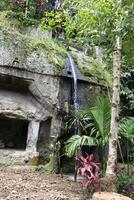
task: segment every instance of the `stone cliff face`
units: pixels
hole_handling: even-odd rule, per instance
[[[30,71],[45,74],[57,75],[61,74],[65,64],[65,54],[64,49],[60,56],[57,52],[57,56],[56,53],[53,57],[54,52],[58,51],[58,45],[55,45],[55,43],[50,39],[43,36],[40,39],[39,35],[34,35],[29,33],[25,33],[30,35],[29,36],[21,34],[17,32],[7,31],[9,30],[3,30],[1,27],[0,34],[0,65],[5,65],[12,67],[16,67]],[[49,45],[53,45],[48,49],[46,49],[50,47],[45,47],[46,44],[47,46],[50,41]]]
[[[13,163],[18,164],[28,162],[28,160],[36,156],[47,156],[50,152],[50,145],[61,135],[64,128],[63,120],[65,113],[65,107],[71,110],[73,106],[73,87],[71,70],[68,74],[68,66],[66,64],[66,59],[67,54],[66,50],[62,45],[55,42],[49,35],[51,33],[42,33],[40,27],[25,28],[25,31],[20,31],[4,25],[0,21],[0,131],[0,153],[0,163]],[[101,92],[101,86],[93,82],[87,82],[84,76],[82,76],[78,69],[76,69],[78,78],[78,100],[80,108],[85,108],[94,104],[96,96]],[[10,130],[6,128],[10,126]]]

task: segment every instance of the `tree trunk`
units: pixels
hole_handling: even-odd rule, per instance
[[[111,121],[110,129],[109,142],[108,158],[106,172],[106,176],[100,180],[101,190],[104,191],[113,192],[117,192],[118,187],[118,183],[117,178],[115,173],[115,169],[117,161],[117,150],[118,132],[118,128],[119,112],[120,94],[120,76],[121,70],[120,72],[121,58],[121,40],[118,36],[116,39],[116,41],[115,48],[113,54],[113,87],[112,102]]]
[[[120,72],[121,54],[121,40],[118,36],[116,39],[116,41],[115,48],[113,54],[113,88],[112,103],[111,120],[110,132],[109,139],[109,146],[108,159],[107,164],[106,175],[114,175],[115,173],[115,169],[117,158],[117,148],[118,132],[118,128],[119,112],[120,94],[120,76],[121,70]]]
[[[61,6],[61,0],[53,0],[52,6],[54,10],[59,10]]]
[[[24,8],[25,6],[24,10],[25,8],[25,18],[27,18],[28,12],[29,0],[26,0],[25,3]]]

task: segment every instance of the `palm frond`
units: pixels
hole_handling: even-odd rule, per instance
[[[96,142],[94,138],[89,136],[84,135],[82,136],[78,135],[74,135],[70,138],[69,138],[65,144],[65,154],[69,157],[70,157],[74,156],[77,150],[80,149],[81,146],[84,145],[94,145]]]
[[[110,126],[111,112],[111,105],[109,100],[107,96],[100,96],[98,99],[96,106],[90,109],[91,113],[96,125],[96,129],[99,131],[101,138],[102,136],[102,141],[106,142],[106,138],[109,138],[107,137],[108,135],[110,130]]]
[[[133,139],[134,141],[134,117],[125,117],[121,119],[119,123],[119,134],[127,139],[132,141]]]

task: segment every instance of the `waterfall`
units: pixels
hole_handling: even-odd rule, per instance
[[[61,0],[53,0],[53,6],[54,10],[59,10],[59,9],[61,5]]]
[[[74,107],[74,113],[75,115],[78,108],[78,104],[77,99],[78,101],[77,96],[77,92],[78,88],[77,83],[77,77],[75,68],[75,64],[73,60],[73,59],[69,53],[68,54],[68,63],[71,69],[72,74],[73,78],[73,85],[74,89],[73,87],[74,91],[73,95]]]
[[[103,54],[100,48],[101,47],[95,46],[94,49],[95,49],[96,57],[97,58],[102,60],[103,56]]]

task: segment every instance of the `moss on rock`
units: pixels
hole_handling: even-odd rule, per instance
[[[36,52],[40,53],[41,51],[43,54],[43,55],[50,65],[51,64],[55,66],[55,73],[61,72],[64,68],[65,64],[65,57],[67,54],[66,49],[60,44],[54,40],[50,38],[40,38],[36,36],[32,36],[28,38],[27,48],[27,52],[29,53]]]
[[[60,43],[58,41],[51,38],[44,34],[45,33],[40,30],[40,27],[36,28],[33,22],[33,20],[29,19],[23,19],[21,15],[18,20],[15,16],[19,14],[8,12],[4,12],[0,13],[0,30],[2,30],[2,32],[4,39],[4,46],[8,48],[8,52],[9,51],[13,49],[16,55],[16,57],[23,57],[23,59],[24,63],[20,63],[21,67],[34,71],[34,69],[34,68],[38,68],[39,69],[35,69],[35,71],[41,72],[46,71],[46,66],[47,68],[51,67],[50,72],[56,75],[60,75],[65,66],[65,58],[67,54],[65,47]],[[30,65],[31,59],[35,64],[35,66],[34,67],[33,63]],[[27,63],[27,62],[30,58],[30,62]],[[30,25],[29,29],[26,28]],[[45,64],[45,69],[43,69]],[[47,72],[47,74],[49,70],[48,68]]]
[[[33,157],[29,159],[27,164],[30,165],[34,166],[38,165],[38,159],[40,158],[36,157]]]
[[[75,62],[83,75],[88,78],[92,78],[92,77],[98,82],[102,82],[102,86],[105,83],[107,83],[108,86],[111,86],[112,82],[112,76],[109,70],[108,70],[106,65],[105,62],[100,59],[87,56],[83,53],[79,53],[78,51],[72,51],[72,56],[75,61]]]

